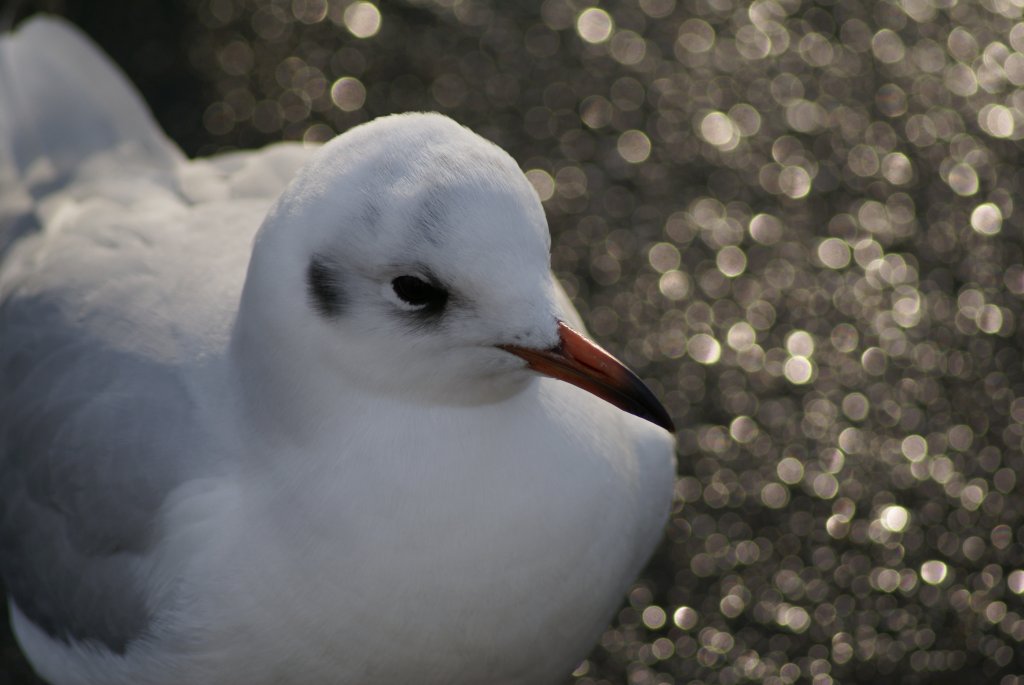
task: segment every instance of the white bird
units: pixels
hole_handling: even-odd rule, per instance
[[[538,685],[562,681],[597,639],[658,540],[670,506],[674,468],[672,422],[648,389],[620,363],[582,336],[576,314],[549,271],[549,232],[540,202],[516,164],[504,151],[439,114],[399,114],[356,127],[314,151],[295,144],[189,161],[165,138],[130,85],[89,40],[60,20],[38,17],[0,41],[0,566],[16,637],[35,670],[53,685],[378,685]]]

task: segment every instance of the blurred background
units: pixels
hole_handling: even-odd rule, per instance
[[[680,428],[678,496],[666,539],[598,645],[565,684],[600,685],[695,683],[1024,683],[1024,368],[1021,140],[1024,136],[1024,0],[821,1],[653,0],[507,2],[496,0],[205,0],[120,2],[39,0],[7,9],[19,18],[41,10],[68,16],[105,48],[138,85],[166,132],[193,156],[293,139],[316,143],[380,114],[437,109],[503,146],[517,159],[545,204],[553,236],[553,264],[599,341],[624,358],[663,398]],[[34,683],[8,632],[0,635],[0,683]]]

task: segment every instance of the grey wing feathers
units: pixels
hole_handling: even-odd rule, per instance
[[[118,652],[144,633],[152,617],[140,584],[144,566],[138,560],[159,540],[158,515],[165,498],[181,481],[182,454],[189,455],[191,399],[170,369],[124,352],[100,349],[64,322],[57,310],[31,298],[5,302],[0,313],[0,417],[0,472],[3,493],[0,499],[0,576],[21,612],[55,638],[97,641]]]
[[[250,241],[270,202],[310,153],[295,144],[189,164],[159,130],[138,95],[106,57],[69,23],[45,17],[27,21],[14,33],[0,37],[0,493],[0,577],[21,613],[51,635],[64,640],[97,641],[118,652],[145,633],[158,609],[146,590],[149,552],[161,543],[160,516],[168,497],[187,481],[208,475],[196,403],[185,378],[200,353],[223,347],[244,276]]]

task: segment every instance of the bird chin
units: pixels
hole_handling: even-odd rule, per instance
[[[441,401],[447,404],[459,406],[465,406],[491,404],[507,400],[522,391],[536,375],[525,369],[512,369],[488,374],[448,388]]]
[[[490,380],[491,389],[495,394],[500,396],[500,400],[506,399],[524,390],[531,381],[537,377],[535,373],[528,369],[524,368],[520,369],[515,369],[494,375]]]

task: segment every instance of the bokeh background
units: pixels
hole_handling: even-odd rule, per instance
[[[665,401],[680,428],[677,502],[662,546],[594,651],[565,682],[581,685],[700,683],[1024,683],[1024,455],[1024,364],[1021,140],[1024,134],[1024,0],[803,1],[797,0],[545,0],[539,3],[491,0],[207,0],[115,2],[42,0],[7,9],[19,17],[43,10],[68,16],[97,40],[137,83],[165,129],[189,154],[204,155],[286,139],[317,142],[378,115],[407,110],[441,110],[499,144],[517,159],[544,201],[553,234],[553,264],[598,339],[632,365]],[[7,633],[0,644],[0,683],[35,683]]]

